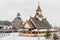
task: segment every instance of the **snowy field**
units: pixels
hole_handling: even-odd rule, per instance
[[[14,36],[5,36],[7,37],[0,38],[0,40],[38,40],[38,38],[36,37],[26,37]],[[44,40],[44,37],[41,37],[40,40]]]
[[[18,36],[18,33],[11,33],[10,35],[0,38],[0,40],[38,40],[38,37],[28,37]],[[44,40],[45,38],[44,37],[40,37],[40,40]]]
[[[37,39],[42,40],[46,40],[45,37],[30,37],[18,36],[18,33],[11,33],[10,35],[0,38],[0,40],[39,40]],[[51,40],[50,38],[49,40]]]

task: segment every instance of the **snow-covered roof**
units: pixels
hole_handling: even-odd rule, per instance
[[[39,29],[41,30],[36,29],[31,31],[47,31],[47,29]],[[54,29],[49,29],[49,31],[57,31]]]

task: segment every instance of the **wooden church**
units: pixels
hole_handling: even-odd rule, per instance
[[[44,18],[43,14],[42,16],[42,11],[39,5],[38,4],[38,8],[37,8],[35,16],[33,17],[30,16],[29,20],[27,20],[27,21],[23,23],[23,21],[22,21],[19,13],[18,12],[17,16],[13,21],[13,29],[16,29],[21,31],[18,32],[20,32],[19,35],[20,36],[35,36],[33,37],[38,36],[44,36],[45,35],[48,28],[50,29],[48,30],[52,33],[50,34],[55,34],[53,33],[57,31],[55,30],[53,30],[52,27],[46,19],[47,18]],[[19,30],[21,29],[23,30]]]

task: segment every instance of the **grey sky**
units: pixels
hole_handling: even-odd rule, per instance
[[[33,16],[35,15],[35,11],[38,5],[38,2],[40,2],[40,5],[43,13],[41,13],[45,16],[43,17],[47,17],[47,19],[50,23],[51,25],[55,25],[60,26],[60,0],[0,0],[0,20],[7,20],[11,21],[15,18],[17,13],[20,12],[22,20],[24,21],[29,18],[30,15]]]

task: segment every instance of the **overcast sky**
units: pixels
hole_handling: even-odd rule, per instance
[[[15,18],[17,13],[20,12],[22,20],[24,21],[29,18],[30,14],[32,16],[34,16],[36,11],[35,11],[38,5],[38,2],[40,2],[40,6],[42,10],[42,15],[43,13],[44,17],[47,17],[47,19],[51,25],[55,25],[60,26],[60,0],[0,0],[0,20],[7,20],[11,21]]]

